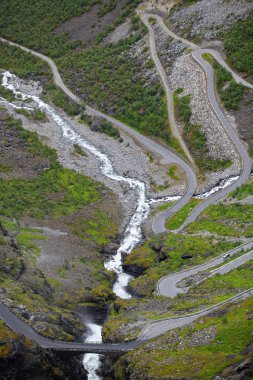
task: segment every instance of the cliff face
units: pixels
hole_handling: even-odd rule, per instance
[[[0,320],[0,380],[15,380],[34,379],[38,380],[65,379],[73,380],[86,379],[86,375],[85,371],[81,365],[81,361],[80,357],[65,353],[62,355],[59,353],[49,350],[45,350],[22,336],[14,333]]]

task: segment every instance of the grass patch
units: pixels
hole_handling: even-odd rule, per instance
[[[32,117],[34,121],[42,122],[46,122],[47,121],[47,117],[45,112],[39,109],[34,109],[32,113]]]
[[[17,113],[24,116],[30,120],[41,122],[45,122],[47,121],[47,117],[45,112],[44,112],[39,109],[35,109],[31,111],[29,111],[23,108],[19,109],[16,109],[16,113]]]
[[[211,54],[207,53],[202,55],[204,59],[206,59],[212,66],[214,70],[215,74],[217,91],[220,98],[224,106],[228,110],[236,110],[245,93],[246,89],[242,84],[236,82],[233,78],[231,73],[224,68],[213,58]]]
[[[186,327],[168,332],[162,336],[129,353],[116,363],[116,374],[123,368],[133,377],[149,378],[158,377],[175,377],[175,373],[178,378],[210,379],[228,366],[236,362],[245,358],[242,353],[251,341],[252,323],[249,312],[253,306],[253,301],[252,297],[238,304],[231,304],[221,309],[223,317],[215,316],[209,316],[203,317],[193,324]],[[213,331],[212,336],[207,345],[204,338],[207,333]],[[131,363],[131,367],[124,364]]]
[[[233,198],[236,198],[240,200],[246,198],[248,196],[253,195],[253,180],[250,180],[250,181],[243,185],[239,187],[230,194]]]
[[[44,236],[40,234],[36,233],[36,229],[24,228],[23,226],[20,230],[20,234],[17,237],[17,241],[21,248],[25,248],[33,252],[34,254],[39,255],[40,251],[38,247],[34,242],[34,241],[39,240],[44,240],[48,239]]]
[[[174,204],[174,202],[168,202],[160,206],[156,207],[156,208],[152,213],[152,215],[154,215],[158,213],[159,212],[164,211],[166,210]]]
[[[207,171],[216,171],[222,169],[228,168],[232,164],[231,160],[225,159],[215,159],[210,157],[206,138],[201,126],[196,124],[192,124],[190,121],[192,113],[190,105],[191,95],[181,96],[183,89],[177,89],[173,95],[173,100],[176,112],[176,115],[179,120],[183,121],[184,127],[183,136],[196,163],[202,173],[204,173]]]
[[[81,145],[75,144],[73,145],[74,149],[74,153],[78,154],[78,155],[87,157],[87,153],[84,151],[82,147],[79,146]]]
[[[0,183],[0,187],[2,195],[0,202],[1,211],[2,215],[10,217],[19,217],[25,215],[29,215],[33,217],[42,218],[48,215],[58,216],[69,214],[77,210],[90,203],[97,201],[100,197],[97,184],[90,179],[65,168],[58,164],[56,158],[56,152],[41,143],[38,138],[36,133],[24,130],[20,121],[10,118],[7,120],[10,130],[15,128],[19,135],[25,142],[25,149],[38,157],[50,159],[51,165],[50,169],[43,171],[37,178],[25,180],[23,179],[11,179],[7,180],[1,179]]]
[[[11,102],[15,100],[15,98],[12,91],[8,89],[7,89],[3,86],[0,84],[0,97],[2,97],[6,99],[7,101]],[[1,44],[0,46],[1,48]],[[0,54],[1,56],[1,52]]]
[[[11,167],[7,166],[9,165],[1,164],[0,162],[0,173],[5,173],[5,174],[10,172],[11,171]]]
[[[78,236],[84,240],[92,241],[100,248],[109,244],[112,237],[116,236],[117,232],[118,232],[117,227],[111,216],[99,210],[94,210],[91,214],[89,219],[75,220],[70,226],[73,232]]]
[[[180,227],[187,217],[191,212],[201,201],[197,199],[191,199],[182,209],[169,219],[166,223],[166,227],[169,231],[170,230],[176,229]]]
[[[49,97],[50,99],[56,107],[63,109],[69,116],[75,116],[81,113],[82,109],[82,106],[78,104],[69,98],[61,89],[50,85],[45,88],[49,93]]]
[[[215,237],[197,236],[169,233],[149,240],[142,246],[133,250],[124,260],[124,264],[135,267],[139,273],[143,273],[141,276],[133,280],[130,284],[130,288],[139,296],[150,296],[154,290],[156,282],[164,275],[182,270],[194,265],[197,265],[216,257],[220,254],[239,245],[241,241],[233,242],[224,241],[222,238],[218,239]],[[192,258],[186,259],[182,258],[184,254],[188,254]]]
[[[175,180],[179,180],[179,177],[177,173],[178,169],[176,165],[171,165],[169,168],[167,173],[169,177],[170,177]]]
[[[207,231],[211,233],[215,233],[219,235],[226,236],[237,236],[239,237],[244,236],[248,238],[253,237],[253,231],[252,227],[253,223],[253,218],[252,214],[253,210],[253,205],[243,205],[239,203],[235,203],[227,206],[222,204],[214,205],[210,206],[200,215],[199,219],[195,222],[190,224],[187,228],[187,232]]]
[[[111,124],[110,122],[104,121],[103,122],[95,123],[97,122],[92,123],[91,128],[91,130],[97,132],[105,134],[115,139],[120,138],[120,134],[118,129]]]

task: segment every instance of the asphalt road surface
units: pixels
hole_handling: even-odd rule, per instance
[[[0,316],[11,329],[26,336],[45,348],[53,348],[59,350],[67,350],[85,352],[117,352],[130,350],[141,344],[146,340],[157,336],[171,329],[186,325],[231,301],[242,299],[253,294],[252,288],[224,302],[194,314],[160,321],[147,325],[140,335],[139,339],[132,342],[112,344],[108,343],[84,343],[52,341],[39,335],[26,323],[13,314],[7,307],[0,303]],[[196,45],[176,35],[167,28],[159,16],[152,15],[172,37],[185,43],[194,50],[192,54],[193,58],[202,68],[206,73],[208,95],[212,106],[216,114],[236,148],[241,157],[242,169],[239,179],[227,188],[215,193],[196,207],[187,218],[178,231],[180,231],[197,218],[204,209],[229,193],[248,179],[251,171],[251,162],[246,149],[239,139],[237,134],[224,115],[216,99],[214,84],[214,73],[212,67],[202,58],[202,54],[207,52],[213,55],[223,67],[229,70],[237,82],[242,83],[251,89],[253,86],[242,79],[229,68],[218,53],[211,49],[201,49]],[[175,153],[133,130],[123,123],[86,105],[87,111],[93,115],[102,117],[113,123],[114,125],[128,133],[150,151],[161,156],[161,163],[176,163],[184,170],[187,178],[188,185],[184,194],[180,200],[156,219],[153,225],[154,233],[166,232],[164,225],[167,219],[177,212],[190,200],[196,189],[197,183],[194,171],[188,163],[179,157]],[[142,14],[143,22],[147,25],[150,35],[150,46],[152,55],[166,91],[168,107],[170,114],[170,120],[173,133],[179,140],[188,158],[193,161],[177,129],[174,119],[174,113],[172,105],[172,94],[167,84],[164,70],[160,62],[156,51],[153,31],[148,21],[149,15]],[[223,262],[223,255],[218,258],[200,266],[164,278],[159,281],[157,287],[160,294],[174,297],[179,291],[176,285],[181,279],[217,265]],[[53,60],[42,54],[1,38],[2,41],[18,47],[46,61],[51,67],[56,84],[74,101],[81,104],[81,100],[66,87]],[[221,270],[232,270],[234,265],[239,266],[242,259],[235,259],[233,264],[227,263]],[[244,249],[250,249],[253,245],[252,241],[248,246],[244,245]],[[234,254],[236,250],[231,250],[230,255]],[[237,252],[243,247],[238,247]]]
[[[229,258],[240,252],[248,250],[253,248],[253,241],[251,241],[233,249],[208,262],[188,269],[183,271],[168,275],[160,279],[157,284],[156,289],[159,295],[173,298],[182,293],[186,293],[188,289],[182,288],[177,287],[177,284],[182,280],[192,276],[200,272],[204,271],[221,264],[224,263],[224,256],[229,254]],[[213,275],[217,273],[224,274],[236,268],[252,258],[253,258],[253,250],[241,256],[236,259],[213,271]]]

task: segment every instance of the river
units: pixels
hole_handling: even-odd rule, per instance
[[[43,101],[38,96],[28,94],[20,90],[18,80],[16,76],[7,71],[3,73],[2,85],[14,93],[17,100],[21,100],[25,101],[30,99],[42,110],[55,121],[62,131],[63,137],[66,143],[77,144],[90,152],[99,160],[101,172],[107,177],[116,181],[127,183],[130,189],[134,190],[136,201],[136,208],[126,228],[119,248],[116,254],[106,261],[104,265],[106,269],[114,271],[117,275],[117,279],[113,286],[114,293],[119,297],[125,299],[131,298],[131,296],[127,291],[127,286],[132,277],[124,272],[122,268],[122,254],[129,254],[140,241],[142,237],[141,225],[148,215],[150,210],[150,204],[157,202],[177,201],[181,196],[169,196],[156,199],[147,199],[145,185],[141,180],[122,176],[116,173],[108,156],[101,152],[94,146],[83,138],[71,128],[68,122],[55,111],[55,109]],[[84,367],[88,372],[88,380],[100,380],[101,378],[97,372],[100,366],[100,355],[96,354],[85,354],[83,360]],[[95,323],[91,318],[86,324],[88,331],[83,340],[89,342],[95,341],[102,342],[102,324]],[[215,188],[206,193],[200,195],[199,198],[204,199],[215,192],[220,190],[235,181],[237,177],[235,177],[225,181]],[[0,97],[0,102],[5,103],[15,108],[19,108],[33,109],[25,106],[19,107]]]

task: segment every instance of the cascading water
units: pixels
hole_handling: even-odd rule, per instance
[[[232,184],[234,182],[238,180],[239,176],[235,176],[227,179],[221,180],[219,184],[211,189],[210,191],[200,194],[195,197],[198,199],[205,199],[209,197],[211,195],[221,190],[226,188]]]
[[[100,169],[105,176],[113,180],[126,183],[133,189],[136,195],[136,202],[137,206],[124,233],[124,237],[116,254],[105,263],[105,269],[112,270],[117,273],[117,279],[112,289],[118,297],[127,299],[132,297],[125,289],[132,277],[122,271],[122,253],[130,253],[135,246],[142,239],[141,224],[147,216],[150,210],[150,204],[160,202],[177,201],[181,196],[170,196],[147,200],[146,195],[145,187],[144,183],[136,179],[126,177],[116,174],[111,162],[108,157],[97,149],[91,144],[85,140],[72,129],[66,120],[59,115],[53,108],[41,100],[38,96],[27,94],[19,89],[19,85],[16,76],[7,71],[3,73],[2,85],[13,92],[18,100],[24,100],[32,99],[35,104],[42,110],[52,117],[52,118],[62,130],[63,138],[72,144],[78,144],[85,149],[91,152],[100,162]],[[100,376],[96,373],[100,365],[100,355],[94,354],[85,354],[83,360],[83,364],[89,373],[88,380],[101,380]],[[87,323],[86,325],[89,331],[88,337],[84,341],[89,342],[93,341],[102,342],[102,337],[101,333],[102,329],[100,325],[93,323]],[[221,184],[217,187],[206,193],[199,195],[198,198],[203,199],[229,185],[238,178],[234,177]],[[19,107],[0,97],[0,102],[5,103],[17,109],[25,108],[30,110],[33,108],[24,106]]]
[[[89,353],[84,355],[83,362],[84,367],[88,372],[88,380],[100,380],[101,378],[97,373],[98,368],[99,370],[100,364],[100,355],[96,354]],[[85,340],[85,342],[102,342],[102,326],[92,323],[87,323],[86,326],[88,330],[88,336]]]
[[[115,256],[108,260],[105,264],[105,269],[112,270],[117,273],[117,280],[114,285],[113,289],[116,295],[122,298],[129,298],[132,296],[126,291],[126,287],[132,277],[123,272],[122,267],[122,252],[130,253],[131,251],[140,240],[142,236],[141,229],[141,224],[148,214],[150,209],[149,202],[146,198],[145,184],[139,180],[121,176],[115,173],[114,169],[111,162],[108,157],[78,135],[62,117],[56,113],[53,108],[44,102],[36,95],[29,95],[20,90],[16,76],[7,71],[3,75],[2,85],[13,92],[18,100],[24,100],[32,99],[35,104],[42,110],[52,117],[55,122],[61,127],[64,139],[72,144],[76,143],[93,154],[100,162],[100,169],[104,175],[113,180],[126,183],[135,191],[137,207],[125,231],[123,240]],[[99,355],[93,354],[85,354],[83,360],[84,366],[89,372],[89,380],[96,380],[101,378],[95,373],[99,366]],[[90,333],[85,341],[102,341],[101,330],[101,326],[91,323],[86,326],[90,329]],[[18,107],[6,101],[10,105],[16,108],[29,108],[27,107]]]

